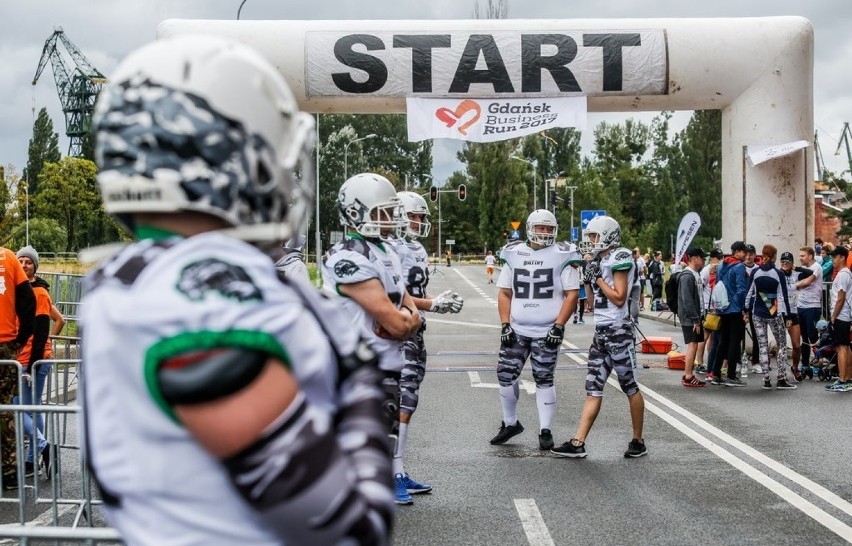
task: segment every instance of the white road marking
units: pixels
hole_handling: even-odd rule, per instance
[[[687,426],[652,403],[646,401],[646,408],[671,426],[744,474],[777,495],[784,501],[813,519],[848,542],[852,543],[852,528],[833,516],[829,514],[779,482],[711,440]],[[676,404],[655,393],[643,385],[641,389],[654,399],[658,400],[679,413],[678,408],[686,413],[690,413]],[[607,382],[618,388],[618,382],[611,376]],[[787,470],[781,474],[786,477],[796,473],[780,465]],[[756,454],[760,453],[752,448],[747,448]],[[749,447],[742,443],[736,441],[744,447]]]
[[[540,513],[534,499],[514,499],[514,503],[522,524],[530,546],[556,546]]]
[[[457,268],[452,270],[457,274],[470,286],[481,296],[487,301],[493,305],[497,307],[497,301],[492,296],[488,294],[478,286],[470,280]]]
[[[746,444],[740,441],[647,387],[642,385],[642,391],[672,410],[718,438],[810,492],[848,515],[852,516],[852,504],[829,490]]]
[[[427,319],[429,324],[434,323],[439,323],[455,325],[459,325],[475,327],[488,328],[500,329],[502,325],[498,324],[486,324],[452,320],[440,319],[431,316]]]
[[[471,387],[480,388],[490,388],[499,389],[499,383],[483,383],[479,376],[479,372],[473,371],[468,371]],[[536,388],[534,381],[532,381],[521,379],[521,388],[525,390],[529,394],[535,394]]]

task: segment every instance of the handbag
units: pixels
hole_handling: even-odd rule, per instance
[[[703,325],[703,328],[710,331],[718,331],[720,324],[720,315],[713,313],[708,313],[705,318]]]

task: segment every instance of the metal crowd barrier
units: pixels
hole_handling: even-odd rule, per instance
[[[9,412],[14,416],[17,465],[17,491],[0,488],[0,511],[6,506],[17,506],[17,522],[0,521],[0,545],[11,544],[31,545],[68,543],[99,544],[123,544],[117,531],[104,526],[97,507],[103,503],[98,497],[89,470],[83,462],[77,424],[81,409],[76,403],[80,360],[76,358],[41,360],[34,364],[33,379],[41,367],[50,366],[40,404],[24,405],[11,403],[10,393],[3,393],[0,415]],[[24,465],[28,446],[24,439],[23,413],[32,413],[35,427],[39,416],[44,416],[44,436],[51,446],[52,459],[49,477],[40,471],[40,458],[35,445],[36,476],[25,478]],[[0,366],[14,366],[17,379],[17,395],[25,388],[31,389],[31,400],[35,400],[36,385],[34,380],[27,385],[19,362],[10,360],[0,360]],[[77,344],[74,339],[67,339],[65,349],[76,351]],[[0,435],[0,450],[4,440]],[[8,513],[4,512],[4,518],[8,520]]]

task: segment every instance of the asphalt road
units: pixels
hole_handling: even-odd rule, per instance
[[[412,476],[435,486],[432,494],[415,496],[415,504],[399,508],[394,540],[395,545],[461,545],[494,544],[544,546],[554,544],[709,544],[840,544],[852,541],[851,395],[826,393],[819,381],[807,381],[794,391],[761,390],[761,379],[752,375],[746,388],[710,387],[689,390],[679,385],[680,372],[667,369],[664,356],[639,354],[639,379],[646,401],[645,439],[650,455],[639,459],[622,458],[631,434],[626,399],[614,383],[606,387],[602,411],[587,441],[588,458],[579,460],[559,458],[538,450],[534,387],[528,368],[523,373],[519,417],[527,430],[502,447],[488,444],[502,420],[495,371],[499,338],[495,285],[486,284],[484,266],[440,266],[431,278],[430,291],[436,293],[451,288],[465,296],[465,309],[458,315],[429,315],[426,339],[430,360],[419,407],[412,420],[406,469]],[[556,376],[558,407],[552,430],[558,443],[573,436],[584,398],[585,361],[593,330],[593,316],[583,325],[568,325]],[[64,498],[82,497],[78,451],[70,446],[62,451],[62,481],[56,484]],[[642,335],[682,341],[679,327],[642,317],[639,326]],[[41,526],[53,522],[52,504],[27,502],[25,518]],[[18,521],[18,507],[5,491],[6,503],[0,502],[0,524]],[[56,507],[61,525],[68,526],[79,514],[73,505]],[[69,419],[65,444],[76,446],[76,425]],[[104,525],[95,509],[94,525]],[[40,496],[51,497],[51,490],[41,489]]]
[[[849,470],[852,395],[827,393],[819,381],[805,381],[796,391],[761,390],[762,379],[752,375],[746,388],[712,387],[688,390],[679,384],[681,372],[667,369],[664,356],[638,354],[640,363],[648,366],[638,376],[646,399],[645,439],[650,455],[639,459],[622,458],[631,434],[626,399],[614,382],[606,387],[602,411],[587,441],[587,459],[562,459],[537,449],[538,422],[531,374],[526,368],[518,417],[527,430],[501,447],[488,444],[502,421],[495,369],[500,324],[496,313],[496,285],[487,284],[482,266],[452,266],[432,275],[429,289],[435,293],[452,287],[465,297],[465,309],[458,315],[430,315],[427,324],[428,372],[422,388],[420,405],[412,420],[406,469],[416,479],[433,484],[433,494],[415,496],[414,505],[400,507],[394,544],[638,544],[837,544],[852,541],[852,474]],[[584,324],[567,326],[565,348],[576,352],[560,355],[556,377],[558,408],[552,429],[557,442],[567,441],[575,431],[584,398],[584,362],[593,331],[593,317]],[[647,337],[671,337],[675,343],[683,343],[679,327],[642,318],[638,328]]]

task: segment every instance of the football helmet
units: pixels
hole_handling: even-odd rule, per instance
[[[423,237],[427,237],[430,232],[431,224],[429,220],[430,211],[424,198],[415,192],[403,191],[397,194],[401,201],[408,221],[405,227],[402,231],[402,236],[407,236],[414,239]],[[408,215],[410,214],[421,215],[425,216],[422,221],[411,219]],[[410,226],[416,225],[414,229]]]
[[[546,247],[551,245],[556,241],[558,226],[555,216],[549,211],[545,209],[539,209],[534,211],[528,216],[526,224],[526,234],[529,241]],[[549,226],[553,228],[552,233],[541,232],[536,230],[536,226]]]
[[[300,112],[290,88],[274,66],[248,46],[220,37],[193,35],[161,39],[137,49],[119,64],[97,101],[93,122],[96,139],[95,157],[100,170],[98,179],[105,210],[133,231],[132,213],[167,213],[193,211],[218,217],[228,225],[227,234],[248,241],[280,241],[303,231],[314,194],[314,177],[311,156],[314,140],[314,120],[309,114]]]
[[[402,203],[390,181],[380,175],[372,173],[361,173],[353,176],[344,182],[339,191],[337,203],[340,220],[343,225],[354,229],[364,237],[376,238],[398,233],[405,227],[407,220]]]
[[[579,247],[583,253],[590,253],[594,256],[609,249],[616,248],[621,245],[621,239],[620,226],[616,220],[608,216],[597,216],[590,221],[584,230],[582,241]],[[593,234],[597,235],[597,241],[593,242],[590,237]]]

